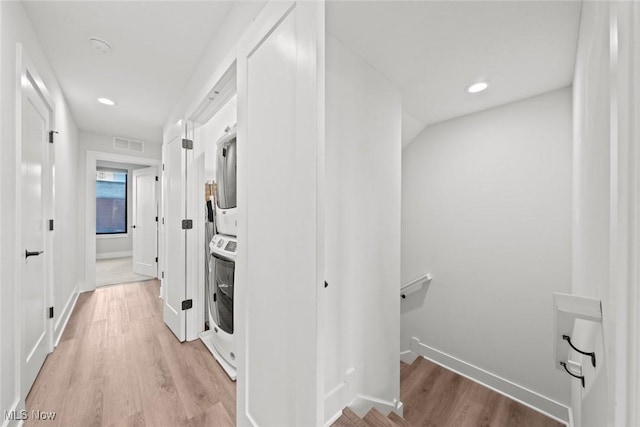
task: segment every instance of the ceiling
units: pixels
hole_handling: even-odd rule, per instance
[[[104,134],[157,143],[162,142],[162,128],[217,30],[231,8],[232,1],[212,1],[190,2],[181,1],[125,2],[111,1],[63,2],[53,1],[33,2],[29,1],[23,3],[70,106],[79,128]],[[89,41],[89,37],[97,37],[106,41],[113,47],[110,54],[101,54],[92,49]],[[97,102],[99,97],[110,98],[118,104],[110,108]]]
[[[401,91],[403,106],[403,145],[408,144],[425,126],[566,86],[572,83],[581,3],[576,1],[353,1],[328,1],[327,6],[327,30],[392,82]],[[79,128],[104,134],[161,143],[162,128],[206,49],[234,1],[90,1],[86,2],[28,1],[23,3],[68,101]],[[91,49],[89,37],[98,37],[110,43],[113,49],[110,54],[103,55]],[[488,80],[491,86],[484,92],[472,95],[464,91],[467,86],[478,80]],[[110,107],[97,103],[99,97],[112,98],[118,105]]]
[[[401,91],[403,106],[403,146],[407,145],[425,126],[567,86],[572,83],[579,26],[581,3],[574,1],[473,1],[469,2],[453,1],[335,1],[328,3],[326,19],[328,31],[392,82]],[[487,91],[471,95],[464,89],[478,80],[490,81]]]

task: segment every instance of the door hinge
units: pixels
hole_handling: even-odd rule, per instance
[[[192,150],[193,148],[193,141],[189,139],[182,139],[182,148],[189,150]]]
[[[163,216],[162,221],[163,226],[165,222],[165,221]]]
[[[158,180],[159,182],[159,178],[157,175],[155,178],[156,183]]]
[[[158,257],[156,257],[155,260],[156,264],[158,261]]]
[[[164,271],[162,271],[161,274],[161,278],[164,279]]]
[[[53,231],[54,229],[54,221],[55,220],[51,219],[49,221],[49,231]]]
[[[156,216],[155,219],[156,222],[158,222],[158,216]]]
[[[49,310],[49,318],[54,318],[54,307],[49,307],[48,312]]]
[[[49,143],[54,143],[54,134],[58,134],[59,133],[58,131],[50,130],[49,133]]]
[[[165,169],[165,165],[163,162],[162,167],[163,172]]]
[[[213,301],[216,302],[217,300],[217,295],[215,292],[213,295]]]
[[[187,310],[192,308],[192,299],[182,300],[182,310]]]
[[[183,219],[182,222],[182,229],[185,230],[192,229],[193,227],[193,221],[190,219]]]

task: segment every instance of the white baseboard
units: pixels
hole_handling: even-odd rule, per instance
[[[344,380],[325,395],[325,415],[324,413],[325,426],[329,426],[340,417],[344,408],[349,405],[351,401],[355,398],[354,384],[357,371],[356,369],[352,367],[345,372]]]
[[[77,283],[65,305],[57,317],[58,318],[54,325],[54,347],[57,347],[66,327],[66,326],[77,301],[79,295],[80,283]]]
[[[406,353],[412,353],[417,356],[421,356],[431,361],[478,383],[501,394],[562,423],[569,425],[570,421],[570,408],[549,398],[496,375],[438,350],[420,342],[418,338],[413,337],[410,344],[410,350],[401,353],[401,358],[408,360],[411,356]]]
[[[109,259],[117,258],[128,257],[132,256],[132,251],[123,251],[121,252],[112,252],[96,254],[96,260]]]
[[[400,353],[400,360],[405,363],[409,364],[413,363],[418,356],[418,355],[410,350],[407,350]]]
[[[355,413],[362,418],[373,408],[375,408],[385,416],[393,411],[402,417],[403,415],[403,403],[398,400],[391,401],[387,401],[364,395],[357,395],[355,399],[349,404],[349,408]]]
[[[346,382],[341,382],[341,383],[325,395],[325,406],[324,408],[325,412],[324,416],[325,424],[327,427],[333,424],[341,415],[343,409],[346,405],[344,405],[347,388]]]

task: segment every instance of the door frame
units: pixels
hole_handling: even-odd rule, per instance
[[[15,172],[16,190],[14,202],[15,214],[15,258],[14,287],[15,302],[14,307],[20,307],[22,303],[22,270],[24,246],[22,242],[22,153],[23,140],[22,131],[22,84],[23,80],[30,78],[35,84],[37,90],[49,112],[49,129],[55,129],[55,104],[34,63],[23,47],[21,43],[16,43],[16,88],[15,110],[16,114],[15,163]],[[53,192],[53,171],[55,160],[53,144],[48,144],[44,154],[44,164],[46,180],[43,190],[44,219],[54,219],[55,203]],[[16,385],[20,399],[18,408],[24,408],[26,397],[29,390],[22,390],[24,370],[22,350],[24,323],[24,318],[21,311],[17,310],[18,322],[18,331],[15,344],[17,385]],[[45,244],[43,250],[51,256],[45,257],[45,307],[51,306],[53,299],[54,281],[52,257],[54,233],[44,229]],[[49,354],[53,350],[54,344],[53,331],[54,319],[48,319],[47,327],[48,331],[47,348]]]
[[[631,153],[629,180],[629,204],[631,219],[631,227],[629,247],[629,258],[631,265],[629,271],[629,279],[625,297],[628,305],[627,322],[627,334],[626,341],[628,346],[627,363],[627,396],[628,408],[625,420],[631,425],[640,425],[640,408],[632,402],[639,402],[640,396],[640,292],[639,288],[640,284],[640,150],[638,146],[640,138],[640,93],[640,44],[638,40],[640,33],[640,5],[636,2],[630,5],[631,9],[628,14],[629,50],[629,62],[628,94],[629,98],[628,141]]]
[[[618,425],[637,425],[640,421],[640,410],[635,403],[640,396],[640,324],[640,293],[638,289],[640,278],[640,152],[637,145],[640,134],[640,124],[637,119],[640,109],[640,86],[637,82],[640,77],[640,44],[636,41],[640,28],[640,6],[636,3],[613,3],[609,5],[610,87],[610,183],[610,260],[609,280],[610,284],[608,304],[610,319],[602,319],[612,325],[604,330],[613,332],[609,345],[614,348],[609,381],[611,388],[609,392],[613,397],[607,418],[609,422]]]
[[[187,199],[187,216],[193,220],[193,230],[188,236],[186,245],[188,254],[186,262],[186,269],[193,272],[193,280],[188,280],[186,286],[186,298],[193,300],[193,308],[186,311],[186,341],[196,340],[202,331],[205,320],[204,302],[205,296],[205,282],[204,271],[201,267],[201,261],[206,258],[205,247],[205,216],[204,211],[201,207],[202,184],[204,180],[204,146],[205,142],[199,140],[196,133],[199,128],[213,118],[237,92],[236,84],[229,83],[237,78],[237,55],[233,48],[220,62],[205,85],[201,88],[191,104],[186,110],[184,123],[186,127],[187,137],[193,140],[193,149],[187,153],[188,168],[186,177],[187,189],[185,194]]]
[[[85,172],[85,282],[82,291],[96,290],[96,247],[95,200],[95,173],[98,160],[142,165],[147,166],[155,166],[157,169],[162,164],[161,160],[137,156],[125,155],[106,152],[88,150],[86,153]],[[159,210],[161,210],[162,202],[160,189],[161,187],[161,181],[156,187],[157,196],[156,200]],[[158,174],[159,180],[163,178]],[[162,216],[160,211],[159,217]]]

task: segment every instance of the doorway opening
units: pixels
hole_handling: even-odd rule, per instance
[[[96,162],[95,192],[96,216],[95,220],[96,226],[96,286],[103,286],[152,280],[157,277],[157,223],[158,213],[156,181],[157,171],[155,167],[138,164],[104,161],[100,160]]]
[[[160,276],[158,264],[162,255],[158,252],[158,223],[156,218],[160,219],[161,179],[159,172],[161,161],[157,159],[103,152],[87,151],[85,176],[86,260],[85,270],[86,286],[84,290],[89,291],[101,286],[150,280]]]

